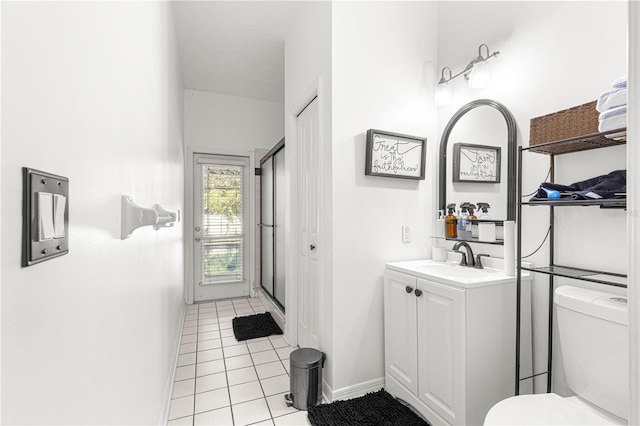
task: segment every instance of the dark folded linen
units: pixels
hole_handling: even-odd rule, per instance
[[[626,198],[626,195],[617,195],[615,194],[626,193],[626,170],[618,170],[610,173],[571,184],[572,185],[565,185],[549,182],[542,183],[535,196],[530,199],[530,201],[548,200],[547,194],[542,188],[559,191],[562,197],[560,198],[581,200],[600,199],[615,199]]]

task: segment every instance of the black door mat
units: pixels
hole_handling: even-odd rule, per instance
[[[271,335],[284,334],[269,312],[265,312],[265,313],[233,318],[232,323],[235,338],[239,341],[269,336]]]
[[[354,399],[337,401],[327,404],[322,404],[308,408],[308,417],[311,425],[316,426],[428,426],[429,424],[410,409],[392,396],[383,389]]]

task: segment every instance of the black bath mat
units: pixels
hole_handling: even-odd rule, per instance
[[[265,313],[233,318],[232,322],[235,338],[239,341],[269,336],[283,333],[269,312],[265,312]]]
[[[327,404],[322,404],[308,408],[308,417],[311,425],[316,426],[428,426],[429,424],[383,389],[379,391],[369,393],[361,397],[348,400],[337,401]]]

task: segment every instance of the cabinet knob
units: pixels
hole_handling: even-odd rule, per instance
[[[310,250],[315,250],[316,246],[314,245],[310,245]]]
[[[423,292],[421,290],[417,289],[416,288],[415,293],[414,291],[416,297],[420,297],[421,296]]]
[[[413,288],[409,286],[405,286],[407,287],[405,289],[407,293],[411,293],[413,290]]]

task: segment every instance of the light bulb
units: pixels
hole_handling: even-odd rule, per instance
[[[489,78],[489,69],[485,59],[474,64],[469,74],[468,84],[472,88],[483,88],[486,84]]]
[[[436,95],[435,93],[436,102],[438,106],[442,106],[446,105],[450,103],[452,99],[452,92],[447,82],[442,82],[437,85],[436,91]]]

